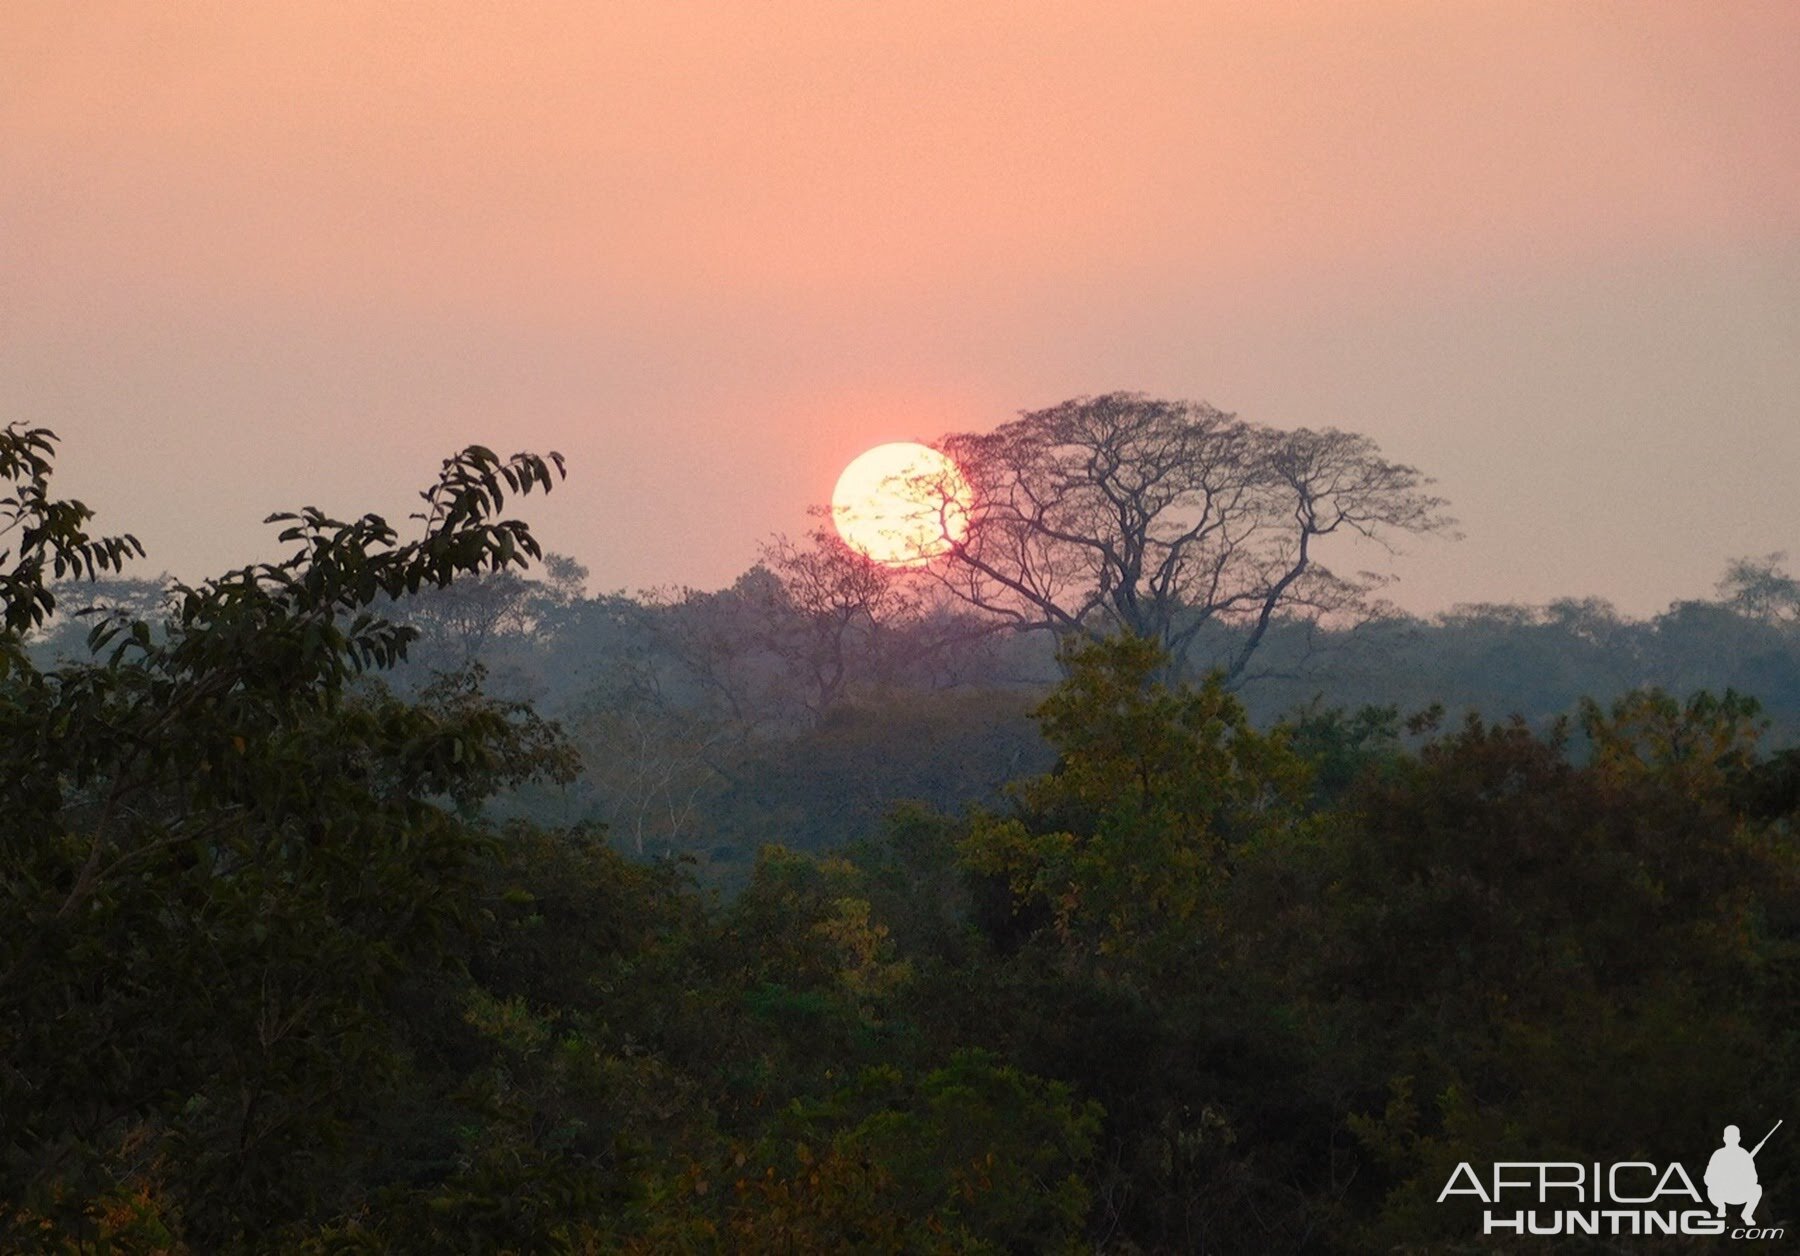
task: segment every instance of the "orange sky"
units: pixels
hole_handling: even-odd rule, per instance
[[[15,5],[0,16],[0,412],[64,434],[63,483],[151,547],[150,563],[192,578],[263,552],[256,521],[276,507],[404,510],[441,455],[469,440],[567,453],[572,480],[531,516],[548,544],[589,564],[597,588],[729,581],[772,529],[796,530],[854,452],[884,440],[990,426],[1018,409],[1122,387],[1205,400],[1267,423],[1350,426],[1436,475],[1463,520],[1464,542],[1418,546],[1395,565],[1405,606],[1596,593],[1638,612],[1706,592],[1728,556],[1800,544],[1800,4],[1494,2],[1149,4],[655,3],[577,6],[464,4]]]

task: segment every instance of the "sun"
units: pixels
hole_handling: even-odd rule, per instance
[[[949,551],[966,534],[971,496],[968,482],[954,460],[936,449],[914,442],[896,442],[873,447],[853,460],[840,475],[832,496],[832,518],[839,534],[848,545],[874,561],[893,566],[920,566]]]

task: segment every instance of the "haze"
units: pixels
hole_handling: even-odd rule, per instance
[[[1599,594],[1638,614],[1708,592],[1730,555],[1800,548],[1800,8],[1790,4],[1037,4],[664,3],[601,5],[11,6],[0,24],[0,418],[53,427],[65,438],[57,483],[150,547],[142,572],[198,577],[249,558],[261,516],[297,504],[403,513],[444,454],[469,441],[567,454],[570,482],[528,516],[546,544],[589,565],[594,588],[728,583],[774,530],[797,531],[852,456],[875,443],[988,427],[1023,409],[1119,388],[1208,401],[1263,423],[1354,428],[1437,477],[1467,538],[1420,543],[1392,563],[1403,607]]]

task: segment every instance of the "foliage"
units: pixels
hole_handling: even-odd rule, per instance
[[[1159,938],[1177,946],[1197,941],[1210,887],[1228,868],[1231,848],[1292,810],[1303,774],[1278,737],[1259,735],[1216,676],[1200,688],[1172,690],[1156,680],[1165,658],[1155,642],[1129,637],[1079,647],[1069,658],[1069,678],[1035,713],[1059,758],[1052,774],[1016,785],[1019,815],[978,817],[962,847],[963,861],[974,872],[1005,879],[1017,913],[1041,912],[1065,939],[1085,938],[1104,953]]]
[[[52,498],[50,490],[55,444],[54,432],[12,424],[0,431],[0,483],[10,490],[0,501],[0,538],[8,538],[0,552],[0,678],[18,659],[19,638],[28,631],[42,625],[56,607],[50,583],[68,576],[93,578],[107,571],[118,571],[129,558],[143,555],[142,545],[131,535],[95,538],[84,530],[94,513],[80,501]]]
[[[1472,720],[1387,779],[1369,783],[1352,804],[1338,849],[1327,852],[1316,915],[1320,982],[1358,1033],[1385,1036],[1393,1089],[1385,1108],[1356,1117],[1353,1126],[1397,1182],[1371,1234],[1415,1240],[1462,1219],[1428,1205],[1458,1160],[1590,1158],[1595,1146],[1664,1157],[1714,1138],[1719,1112],[1773,1110],[1794,1083],[1793,1038],[1771,1014],[1792,988],[1799,867],[1791,844],[1738,809],[1730,787],[1754,735],[1753,706],[1730,697],[1678,703],[1652,691],[1585,714],[1594,754],[1577,765],[1560,739]]]
[[[773,570],[722,600],[676,607],[580,597],[577,571],[514,586],[537,543],[501,512],[514,494],[550,487],[560,463],[473,448],[447,461],[410,542],[375,517],[280,516],[288,558],[171,592],[160,623],[103,590],[86,658],[26,652],[24,636],[58,620],[57,555],[104,574],[136,548],[89,538],[86,511],[49,498],[49,436],[7,430],[17,531],[0,695],[0,1248],[28,1251],[615,1251],[1218,1252],[1454,1250],[1479,1234],[1437,1191],[1459,1161],[1692,1158],[1726,1120],[1778,1113],[1799,1088],[1800,750],[1776,749],[1760,706],[1736,692],[1676,698],[1650,686],[1588,702],[1548,665],[1578,641],[1643,662],[1674,640],[1780,642],[1789,627],[1720,605],[1689,606],[1641,632],[1592,603],[1529,612],[1480,609],[1414,644],[1537,676],[1562,721],[1402,718],[1394,701],[1348,710],[1317,701],[1268,726],[1218,679],[1176,684],[1157,641],[1129,635],[1078,645],[1034,713],[1042,745],[1020,730],[1028,690],[883,689],[866,654],[839,698],[778,738],[734,719],[701,673],[736,684],[779,656],[729,653],[746,597],[801,608]],[[459,604],[423,605],[468,580],[520,618],[496,631],[568,662],[600,633],[608,673],[571,739],[479,666],[492,650],[439,653],[449,672],[382,679]],[[584,806],[702,797],[682,819],[700,845],[725,840],[721,816],[767,840],[733,896],[699,888],[695,862],[627,857],[634,830],[497,819],[529,781],[562,786]],[[717,612],[729,631],[682,664],[667,642]],[[1800,1190],[1791,1159],[1770,1159],[1762,1177],[1771,1208]],[[897,801],[907,793],[985,801],[971,810]]]
[[[1721,601],[1751,617],[1790,626],[1800,626],[1800,581],[1785,570],[1786,553],[1776,552],[1757,558],[1742,557],[1732,560],[1718,586]]]
[[[42,673],[21,666],[0,693],[0,815],[6,816],[7,865],[0,892],[0,1084],[0,1182],[26,1215],[71,1235],[94,1231],[113,1198],[136,1198],[158,1182],[157,1207],[185,1218],[186,1234],[208,1244],[236,1243],[354,1173],[370,1151],[350,1136],[356,1112],[401,1066],[382,1000],[402,972],[432,963],[438,937],[456,921],[481,838],[455,815],[512,781],[569,769],[551,731],[527,709],[488,704],[469,689],[446,689],[412,705],[350,684],[362,670],[402,659],[412,633],[370,611],[377,596],[524,563],[539,550],[521,523],[496,517],[508,494],[550,487],[552,463],[526,454],[505,461],[477,446],[450,460],[424,497],[423,536],[405,544],[375,515],[345,524],[311,510],[280,516],[289,558],[174,591],[171,617],[156,635],[145,621],[106,617],[90,636],[103,658]],[[44,458],[11,461],[27,510],[26,559],[7,586],[5,650],[18,661],[18,631],[55,607],[44,578],[63,560],[105,569],[130,547],[85,538],[86,509],[44,498]],[[41,452],[48,442],[27,432],[11,442]]]

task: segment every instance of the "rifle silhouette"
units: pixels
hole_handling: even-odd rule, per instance
[[[1776,1124],[1755,1147],[1749,1154],[1753,1160],[1762,1147],[1779,1127],[1783,1123],[1783,1119],[1778,1119]]]

